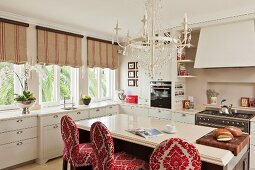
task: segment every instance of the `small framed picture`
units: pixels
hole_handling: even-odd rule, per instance
[[[135,86],[135,82],[136,84],[135,80],[136,79],[128,79],[128,86]]]
[[[138,71],[137,70],[135,74],[137,75],[134,77],[138,78]]]
[[[241,107],[250,107],[250,99],[247,97],[241,97],[241,102],[240,103]]]
[[[183,100],[183,109],[189,109],[190,105],[190,100]]]
[[[135,66],[135,62],[128,62],[128,69],[135,69],[136,67]]]
[[[135,63],[136,69],[138,69],[138,62]]]
[[[136,79],[136,87],[138,87],[138,79]]]
[[[136,72],[134,71],[128,71],[128,78],[135,78],[136,74]]]

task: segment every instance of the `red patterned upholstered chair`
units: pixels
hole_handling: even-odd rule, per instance
[[[105,125],[103,123],[99,122],[95,122],[91,127],[90,131],[90,135],[92,146],[94,150],[95,158],[93,161],[92,165],[94,170],[149,170],[149,164],[142,160],[135,158],[135,157],[124,152],[116,153],[114,153],[114,146],[112,137],[109,131]]]
[[[197,149],[196,150],[195,146],[181,139],[177,138],[172,138],[164,141],[157,146],[154,150],[150,158],[150,169],[153,170],[163,170],[161,169],[168,170],[200,170],[201,168],[201,161],[200,156]]]
[[[69,162],[71,166],[71,169],[75,169],[77,167],[89,166],[92,165],[92,158],[94,155],[92,147],[90,143],[80,144],[79,143],[79,136],[78,129],[75,123],[69,116],[66,115],[61,118],[61,132],[62,138],[64,142],[63,161],[63,170],[65,169],[66,170],[67,168],[67,162]]]

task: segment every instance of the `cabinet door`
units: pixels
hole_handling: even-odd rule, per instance
[[[50,159],[55,158],[62,155],[63,151],[64,144],[62,138],[61,133],[61,129],[60,124],[56,124],[54,125],[43,127],[43,143],[44,147],[43,152],[44,153],[43,155],[44,159]]]
[[[251,145],[250,150],[250,168],[255,169],[255,146],[253,145]]]
[[[191,114],[181,113],[175,112],[172,116],[174,121],[178,122],[191,124],[195,124],[195,114]]]
[[[0,165],[0,169],[2,169],[19,164],[25,162],[36,159],[37,157],[37,138],[32,138],[34,139],[30,139],[16,142],[8,144],[2,145],[0,147],[0,158],[1,162]]]
[[[148,117],[149,113],[148,108],[136,107],[132,110],[134,110],[133,113],[133,115],[140,116],[144,116]]]
[[[84,110],[82,111],[76,111],[72,112],[69,114],[68,114],[73,120],[77,121],[87,119],[89,118],[89,111],[88,110]]]
[[[170,110],[157,109],[151,108],[149,110],[149,116],[151,117],[163,119],[171,120],[172,116],[172,114]]]
[[[103,108],[99,108],[91,109],[89,112],[90,118],[93,118],[105,116],[107,115],[106,108],[102,107]]]
[[[120,114],[133,114],[133,110],[134,106],[121,105],[120,108]]]
[[[117,105],[113,105],[111,106],[107,106],[106,109],[107,115],[114,115],[119,113],[119,106]]]

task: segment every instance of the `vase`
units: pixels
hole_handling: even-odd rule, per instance
[[[16,100],[15,105],[21,109],[22,109],[22,114],[29,114],[30,112],[29,108],[30,109],[35,103],[35,100],[28,100],[26,101],[17,101]]]
[[[216,105],[217,103],[217,97],[211,97],[210,100],[210,104]]]
[[[89,104],[91,101],[91,99],[83,99],[84,106],[85,105],[89,105]]]

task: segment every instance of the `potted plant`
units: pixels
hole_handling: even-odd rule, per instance
[[[23,109],[22,113],[24,114],[28,114],[30,112],[29,109],[29,108],[33,106],[36,100],[36,99],[33,95],[33,93],[28,90],[24,90],[21,95],[15,94],[16,97],[14,99],[15,103],[19,108]]]
[[[85,95],[83,96],[82,97],[83,102],[85,105],[89,105],[89,104],[91,101],[91,97],[86,95]]]

